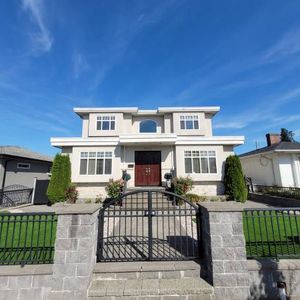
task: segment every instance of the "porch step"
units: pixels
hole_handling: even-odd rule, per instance
[[[93,274],[93,280],[100,280],[104,279],[111,280],[120,279],[124,280],[135,279],[169,279],[192,278],[199,278],[201,271],[200,261],[163,261],[141,262],[127,262],[97,263],[94,269]]]
[[[122,280],[118,279],[114,280],[105,279],[99,280],[93,280],[88,291],[88,300],[113,299],[135,299],[133,300],[148,299],[185,299],[214,300],[214,294],[213,287],[211,286],[201,278],[182,278],[180,279],[142,279]]]

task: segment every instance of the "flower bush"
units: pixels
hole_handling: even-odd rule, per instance
[[[122,194],[124,186],[124,181],[125,180],[121,179],[119,180],[113,181],[115,180],[110,180],[108,184],[105,189],[107,193],[110,198],[117,198]]]
[[[78,192],[76,186],[77,185],[71,184],[67,189],[65,193],[65,197],[68,203],[72,203],[72,204],[76,203],[76,202],[78,198]]]
[[[174,178],[172,184],[174,193],[178,194],[179,195],[184,196],[190,191],[193,189],[193,180],[188,176],[186,177],[178,177]]]

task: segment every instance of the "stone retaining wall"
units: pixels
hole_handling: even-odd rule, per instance
[[[251,200],[255,202],[262,203],[273,206],[282,207],[300,207],[300,199],[287,198],[283,197],[267,195],[258,193],[249,193],[249,200]]]
[[[215,293],[216,300],[226,299],[230,300],[237,299],[239,300],[248,299],[249,295],[249,276],[247,266],[245,243],[243,231],[242,218],[243,205],[233,202],[228,202],[224,203],[200,203],[202,224],[201,223],[202,230],[201,231],[205,265],[207,266],[206,274],[208,282],[213,285]]]
[[[83,300],[87,299],[87,290],[92,277],[92,273],[96,260],[96,253],[99,206],[91,205],[73,205],[69,207],[65,206],[56,209],[55,213],[59,214],[58,219],[56,236],[54,261],[53,265],[40,265],[20,267],[21,266],[0,266],[0,300],[16,299],[21,300]],[[54,207],[47,209],[53,212]],[[32,210],[41,208],[29,208]]]
[[[251,285],[250,286],[251,295],[252,299],[278,299],[278,295],[277,282],[284,282],[286,285],[286,292],[290,300],[300,299],[300,259],[283,259],[279,261],[271,260],[263,260],[259,261],[255,260],[248,260],[248,267],[250,278]]]

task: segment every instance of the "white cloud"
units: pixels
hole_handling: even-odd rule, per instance
[[[287,56],[293,55],[299,53],[300,53],[300,29],[296,29],[293,31],[291,31],[284,34],[281,39],[266,51],[264,55],[264,59],[268,61],[278,60]]]
[[[255,109],[248,109],[244,112],[235,117],[222,118],[222,119],[215,123],[214,127],[221,129],[240,129],[252,126],[258,124],[264,123],[264,129],[269,128],[295,122],[300,120],[300,114],[286,116],[278,112],[281,106],[296,100],[298,98],[300,98],[300,88],[297,87],[283,94],[279,95],[270,95],[266,97],[264,103],[260,105],[256,105]],[[255,126],[255,131],[257,128],[257,126]],[[261,127],[258,129],[261,130]]]
[[[75,79],[79,78],[82,72],[87,71],[89,68],[90,67],[85,57],[81,53],[77,52],[73,55],[73,72]]]
[[[50,51],[53,43],[53,38],[50,32],[47,28],[45,24],[44,17],[44,4],[43,0],[21,0],[23,5],[23,9],[30,14],[32,21],[36,24],[38,28],[36,32],[32,33],[31,34],[33,45],[33,50],[36,51],[42,52],[46,52]]]

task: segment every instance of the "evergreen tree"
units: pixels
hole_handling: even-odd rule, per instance
[[[240,202],[245,202],[247,199],[248,194],[246,185],[244,179],[242,168],[240,161],[238,157],[234,155],[235,156],[231,156],[227,157],[225,164],[224,187],[225,185],[225,194],[228,195],[230,200],[234,200]]]
[[[51,176],[49,184],[47,191],[47,195],[51,203],[60,202],[65,201],[66,197],[65,194],[71,183],[71,168],[70,159],[68,155],[57,154],[54,159],[53,164],[51,170]]]
[[[285,128],[281,128],[281,141],[284,142],[290,142],[294,143],[295,142],[294,138],[294,134],[293,132],[288,130]]]

